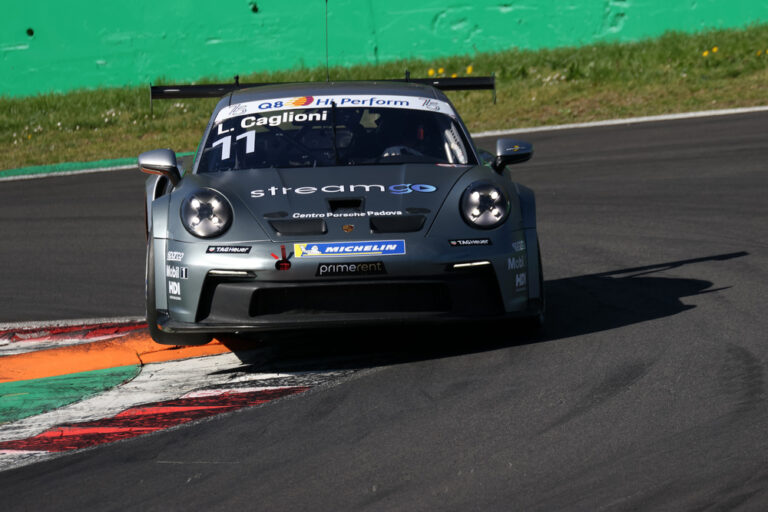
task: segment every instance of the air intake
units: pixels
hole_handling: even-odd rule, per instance
[[[349,199],[328,199],[329,208],[332,213],[342,213],[363,212],[363,199],[359,198],[353,198]]]
[[[409,215],[407,216],[388,216],[370,217],[370,227],[373,233],[397,233],[414,232],[418,231],[423,227],[426,217],[422,215]]]
[[[277,220],[269,221],[269,223],[276,232],[277,236],[293,236],[318,235],[327,233],[327,227],[324,219],[290,219],[288,220]]]

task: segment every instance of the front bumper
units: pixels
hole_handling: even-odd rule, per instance
[[[255,244],[248,255],[209,255],[203,249],[171,240],[154,239],[157,245],[164,248],[155,254],[183,255],[181,261],[168,261],[160,255],[156,262],[156,291],[158,298],[158,326],[165,332],[194,332],[223,333],[351,325],[399,321],[414,322],[504,318],[536,315],[540,296],[538,284],[538,253],[531,261],[530,248],[536,248],[535,229],[509,242],[508,248],[497,242],[491,247],[446,248],[434,243],[410,244],[408,256],[333,259],[332,262],[347,261],[367,262],[383,259],[387,275],[317,278],[317,268],[325,259],[294,258],[290,271],[277,271],[272,254],[280,251],[279,244]],[[480,261],[487,264],[456,268],[455,263]],[[221,275],[221,268],[243,272],[241,276]],[[528,251],[515,251],[524,235]],[[520,273],[528,274],[527,286],[519,286]],[[172,297],[169,290],[174,290],[180,297]]]
[[[456,272],[446,276],[437,276],[419,279],[344,280],[317,282],[269,282],[252,279],[234,279],[208,275],[206,279],[194,323],[159,321],[163,330],[179,332],[187,331],[208,332],[279,329],[385,322],[396,320],[437,320],[453,318],[480,318],[504,315],[501,297],[493,269],[485,265],[480,271]]]

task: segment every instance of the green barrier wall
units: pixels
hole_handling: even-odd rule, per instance
[[[324,0],[135,0],[128,2],[26,0],[5,3],[0,25],[0,95],[20,96],[85,88],[146,84],[162,78],[186,83],[202,77],[230,77],[248,72],[323,66],[325,62]],[[669,30],[693,32],[711,28],[730,28],[768,21],[768,0],[420,0],[328,0],[330,65],[347,65],[413,57],[433,59],[443,56],[498,51],[513,47],[534,49],[545,47],[573,46],[600,41],[631,41],[655,36]]]

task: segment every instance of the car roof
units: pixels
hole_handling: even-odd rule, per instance
[[[389,81],[342,81],[338,82],[317,82],[278,84],[238,90],[231,94],[230,104],[290,96],[340,95],[365,94],[395,95],[428,97],[448,101],[443,93],[431,86],[411,82]]]

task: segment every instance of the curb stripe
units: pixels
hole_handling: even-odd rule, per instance
[[[0,443],[0,450],[22,450],[58,452],[80,449],[138,436],[227,412],[262,404],[275,399],[307,391],[308,387],[295,387],[219,395],[215,397],[194,397],[147,404],[124,411],[110,418],[93,421],[83,422],[57,427],[30,438]]]
[[[78,326],[101,325],[140,323],[145,322],[145,317],[129,316],[123,317],[113,317],[99,318],[77,319],[38,321],[12,322],[0,323],[0,335],[10,331],[30,331],[55,328]]]
[[[255,371],[254,361],[268,361],[269,350],[265,353],[248,343],[226,346],[218,342],[198,347],[164,347],[151,340],[143,322],[102,324],[96,321],[84,324],[55,322],[15,324],[0,332],[0,342],[13,348],[76,342],[80,344],[46,349],[0,357],[0,446],[0,471],[44,460],[56,453],[82,449],[151,433],[304,392],[316,386],[351,374],[356,370],[334,370],[282,373]],[[21,379],[40,374],[53,376],[47,378]],[[78,369],[105,367],[82,372]],[[130,361],[129,365],[120,365],[120,361]]]
[[[210,397],[230,394],[234,393],[255,392],[270,389],[277,389],[293,387],[298,387],[296,386],[282,386],[272,387],[259,386],[255,387],[244,387],[216,388],[193,391],[181,397],[183,399],[187,398]]]
[[[11,329],[0,332],[0,356],[17,354],[92,342],[123,337],[134,331],[146,328],[146,322],[134,322],[132,323],[102,324],[103,323],[65,326],[56,326],[49,328]]]
[[[134,437],[240,409],[259,405],[272,400],[298,394],[315,387],[353,374],[357,370],[328,370],[317,372],[305,372],[279,373],[254,371],[254,362],[263,358],[261,349],[250,350],[193,359],[144,365],[136,378],[99,394],[50,412],[0,426],[0,471],[38,462],[59,453]]]
[[[229,352],[231,350],[216,340],[206,345],[178,347],[158,345],[153,341],[145,330],[140,330],[121,338],[105,340],[2,357],[0,368],[0,383],[43,378],[110,368],[192,358]]]
[[[214,385],[232,382],[232,371],[244,365],[233,352],[202,358],[143,365],[138,376],[128,382],[99,394],[43,414],[0,426],[0,441],[14,440],[34,436],[57,425],[93,420],[115,415],[124,410],[147,403],[171,400],[192,391]]]
[[[63,340],[76,338],[89,339],[98,338],[108,335],[118,335],[122,333],[147,327],[146,322],[138,322],[129,324],[107,324],[103,323],[79,325],[63,326],[46,329],[19,329],[0,331],[0,340],[4,340],[10,342],[30,342]]]
[[[134,365],[39,379],[0,383],[0,425],[7,422],[16,421],[53,410],[87,398],[114,387],[134,378],[140,373],[139,365]]]

